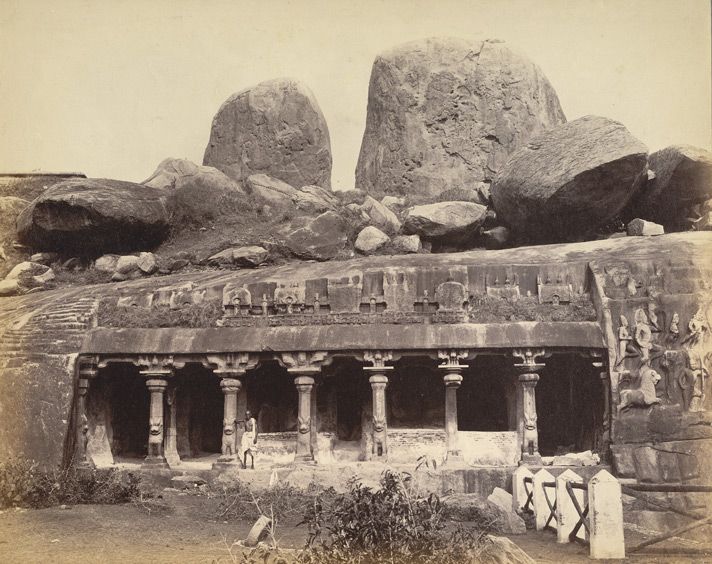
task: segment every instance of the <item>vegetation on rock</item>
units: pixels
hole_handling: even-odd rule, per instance
[[[103,327],[124,328],[157,328],[178,327],[191,328],[214,327],[217,321],[223,314],[221,303],[215,300],[207,301],[202,303],[185,306],[180,309],[171,309],[167,306],[159,306],[148,308],[116,306],[116,297],[104,299],[100,302],[98,310],[98,325]]]

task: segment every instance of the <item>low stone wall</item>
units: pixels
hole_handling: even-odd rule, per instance
[[[420,429],[388,428],[388,441],[389,461],[399,463],[412,463],[415,468],[419,457],[424,456],[429,461],[435,460],[438,466],[442,464],[446,450],[446,435],[444,429]]]

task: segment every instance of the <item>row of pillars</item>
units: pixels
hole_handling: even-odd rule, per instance
[[[540,371],[546,366],[537,360],[545,355],[544,351],[514,351],[515,357],[521,360],[513,365],[518,372],[517,407],[517,429],[521,447],[521,464],[536,465],[542,462],[539,450],[535,390]],[[316,397],[313,391],[316,376],[321,372],[321,362],[310,362],[303,352],[286,356],[289,373],[293,375],[298,394],[298,426],[295,462],[313,462],[316,442]],[[175,402],[169,402],[169,427],[164,439],[164,399],[169,380],[173,373],[172,368],[163,364],[142,369],[150,395],[150,406],[148,452],[145,462],[148,466],[168,467],[164,445],[175,444]],[[373,365],[364,367],[372,390],[372,459],[385,460],[388,455],[386,393],[388,374],[394,368],[385,364],[393,358],[390,352],[364,352],[364,359]],[[469,366],[460,362],[469,352],[461,350],[439,351],[445,392],[446,462],[451,463],[463,462],[463,458],[458,439],[457,392],[463,380],[462,372]],[[222,454],[218,460],[219,465],[238,463],[236,439],[237,400],[247,368],[233,368],[215,370],[221,379],[220,385],[224,396]],[[90,465],[87,455],[88,427],[86,413],[86,397],[89,386],[89,374],[80,370],[78,397],[77,453],[75,462],[81,465]],[[608,392],[606,387],[606,411],[608,412]],[[254,368],[256,361],[248,366]]]

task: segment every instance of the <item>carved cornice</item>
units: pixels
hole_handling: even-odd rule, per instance
[[[307,352],[302,351],[298,352],[285,352],[276,356],[278,363],[285,368],[292,374],[308,374],[320,372],[323,366],[331,363],[333,357],[324,351],[313,351]]]
[[[206,354],[207,362],[213,370],[216,375],[227,378],[244,375],[247,371],[256,367],[259,362],[259,358],[257,355],[244,352],[230,352],[226,353]]]
[[[142,375],[152,379],[159,378],[167,378],[173,375],[174,369],[183,367],[185,362],[176,362],[173,355],[139,355],[135,362],[139,369]]]

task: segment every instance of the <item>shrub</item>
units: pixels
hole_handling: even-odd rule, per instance
[[[386,470],[382,476],[380,489],[374,490],[354,480],[350,482],[348,493],[336,495],[332,493],[318,496],[305,514],[303,522],[308,526],[309,534],[306,546],[300,557],[301,561],[309,564],[387,562],[398,564],[454,563],[464,561],[469,550],[477,550],[481,543],[482,533],[469,531],[459,528],[448,534],[445,530],[444,508],[437,495],[431,494],[427,497],[416,496],[410,485],[410,475],[396,473]]]
[[[40,470],[37,462],[19,459],[11,459],[0,464],[0,507],[27,507],[38,508],[64,504],[115,504],[131,502],[140,496],[140,479],[132,474],[123,474],[116,470],[100,470],[58,469],[47,471]]]
[[[596,321],[596,313],[588,294],[575,294],[570,303],[557,305],[549,304],[540,304],[535,297],[522,297],[515,301],[485,295],[471,296],[468,306],[471,320],[477,323],[491,323],[513,321],[552,321],[559,322]]]
[[[198,304],[193,304],[174,311],[167,306],[157,306],[148,308],[116,306],[116,297],[103,299],[100,303],[98,310],[98,325],[102,327],[131,328],[150,328],[179,327],[194,328],[213,327],[223,314],[222,305],[218,300],[211,300]]]

